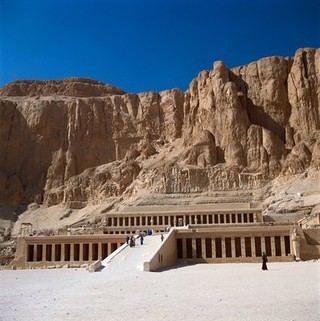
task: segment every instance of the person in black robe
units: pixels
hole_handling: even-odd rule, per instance
[[[268,270],[267,265],[268,260],[267,256],[265,252],[263,252],[262,257],[262,270]]]
[[[135,245],[135,241],[133,236],[131,236],[129,245],[131,246],[129,247],[134,247]]]

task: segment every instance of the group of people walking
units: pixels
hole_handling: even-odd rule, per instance
[[[129,244],[130,247],[134,247],[135,245],[135,240],[133,236],[129,237],[127,234],[126,239],[126,244]]]
[[[135,239],[133,235],[130,237],[128,234],[126,237],[126,244],[129,244],[130,247],[134,247],[135,245]],[[144,234],[142,231],[139,235],[140,240],[140,244],[143,245],[144,241]],[[161,241],[162,243],[164,239],[164,235],[161,233],[160,239],[161,237]],[[148,234],[146,235],[150,235],[152,234]]]
[[[135,239],[133,235],[130,238],[129,235],[127,235],[126,238],[126,243],[129,244],[130,247],[134,247],[135,245]],[[140,238],[140,244],[143,245],[144,239],[144,234],[142,233],[141,232],[139,236]]]

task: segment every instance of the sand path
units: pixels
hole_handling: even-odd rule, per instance
[[[36,321],[41,320],[60,321],[104,320],[113,321],[140,320],[147,319],[152,321],[165,320],[186,321],[190,320],[213,321],[257,320],[262,321],[299,321],[303,320],[316,321],[320,320],[319,304],[320,262],[311,262],[269,263],[269,271],[262,271],[260,264],[201,264],[175,268],[161,272],[141,272],[139,255],[148,248],[137,247],[126,250],[142,252],[130,259],[123,250],[122,260],[125,264],[120,267],[121,255],[115,261],[113,267],[107,267],[100,272],[90,273],[83,269],[22,270],[12,271],[0,271],[0,316],[2,321]],[[132,269],[131,262],[136,268]]]

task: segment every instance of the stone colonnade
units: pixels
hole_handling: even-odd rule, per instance
[[[128,215],[120,214],[108,216],[105,221],[106,226],[115,228],[124,227],[144,227],[165,226],[179,226],[211,224],[238,224],[259,223],[259,213],[256,211],[250,210],[252,211],[231,212],[207,213],[195,214],[197,213],[171,214],[156,213],[150,214],[141,214],[137,215],[133,214]]]
[[[113,252],[124,243],[124,239],[117,238],[110,239],[110,236],[106,235],[106,238],[102,239],[95,236],[91,237],[75,237],[71,236],[65,237],[30,237],[26,238],[24,254],[25,253],[26,262],[88,262],[98,260],[102,260]]]
[[[243,233],[240,236],[239,233],[220,235],[210,234],[212,235],[204,235],[201,233],[197,233],[186,235],[182,233],[177,233],[177,247],[178,259],[186,259],[192,261],[204,261],[208,262],[221,261],[241,261],[245,260],[250,261],[256,261],[255,258],[261,259],[262,252],[266,253],[268,257],[276,257],[278,259],[287,257],[292,254],[290,235],[288,230],[287,234],[281,233],[276,233],[272,234],[268,233],[262,234]]]

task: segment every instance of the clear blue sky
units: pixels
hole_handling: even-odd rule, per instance
[[[213,61],[222,60],[230,68],[248,63],[271,55],[293,56],[297,48],[305,47],[320,48],[320,0],[314,0],[150,0],[0,0],[0,87],[14,80],[21,79],[59,79],[67,77],[87,77],[105,82],[135,93],[153,90],[158,91],[174,88],[187,89],[191,81],[201,70],[212,69]]]

